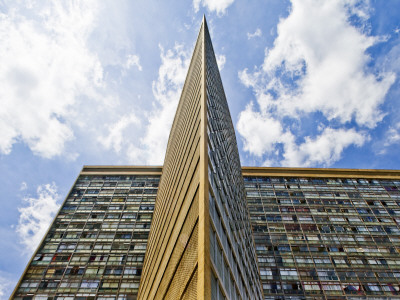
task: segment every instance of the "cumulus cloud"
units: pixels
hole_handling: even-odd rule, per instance
[[[197,12],[198,12],[200,8],[200,5],[207,8],[210,12],[215,12],[220,16],[224,15],[226,13],[226,9],[235,1],[233,0],[193,0],[193,5],[196,13]]]
[[[319,165],[328,166],[341,158],[341,154],[346,147],[353,145],[359,147],[363,145],[365,141],[369,139],[368,136],[353,129],[342,129],[325,128],[321,134],[315,137],[305,137],[305,141],[298,145],[290,142],[285,142],[284,148],[285,146],[284,161],[281,163],[285,166],[308,166]]]
[[[22,182],[20,186],[20,191],[28,190],[27,189],[28,187],[26,182]]]
[[[185,79],[190,61],[190,52],[181,44],[176,44],[174,48],[166,50],[160,45],[160,50],[161,64],[159,68],[157,80],[153,81],[152,85],[152,89],[155,100],[152,111],[146,114],[148,122],[144,129],[144,135],[140,139],[140,143],[130,143],[127,146],[127,156],[132,163],[143,162],[147,164],[162,164],[164,158],[170,130]]]
[[[400,36],[395,42],[395,44],[387,54],[379,59],[379,63],[382,68],[386,70],[391,70],[391,71],[396,73],[400,73]]]
[[[136,116],[134,113],[127,115],[123,116],[115,123],[108,125],[108,133],[105,137],[101,137],[97,140],[107,149],[113,149],[116,153],[120,153],[122,148],[126,141],[126,137],[124,135],[131,125],[136,125],[136,127],[142,125],[140,121]]]
[[[247,33],[248,40],[249,39],[251,39],[257,37],[261,37],[262,33],[261,29],[259,28],[258,27],[254,33]]]
[[[388,137],[387,144],[384,145],[389,145],[400,142],[400,123],[399,123],[393,128],[394,127],[390,127],[388,133]]]
[[[253,103],[250,103],[245,110],[240,113],[237,128],[238,131],[244,139],[244,150],[249,152],[254,155],[261,157],[265,153],[271,153],[275,151],[275,144],[284,142],[285,141],[293,141],[294,137],[290,132],[284,132],[284,129],[281,123],[270,115],[255,111]]]
[[[18,209],[20,215],[18,224],[16,228],[16,231],[22,243],[28,251],[33,252],[36,248],[45,234],[51,222],[59,209],[59,204],[60,196],[57,191],[57,186],[54,183],[41,185],[37,188],[37,197],[27,197],[23,199],[26,205]]]
[[[268,114],[263,114],[254,110],[254,106],[252,102],[241,112],[237,126],[238,131],[242,135],[244,143],[244,150],[249,152],[254,155],[260,157],[265,153],[269,154],[267,159],[264,161],[264,165],[272,165],[278,163],[277,158],[271,160],[271,157],[281,157],[280,164],[284,166],[305,166],[322,165],[327,166],[340,159],[343,149],[353,144],[359,147],[363,145],[370,137],[364,133],[360,133],[353,129],[342,129],[324,128],[320,134],[314,137],[309,136],[305,136],[303,142],[298,143],[294,134],[288,128],[284,128],[281,122]]]
[[[20,141],[26,143],[35,154],[48,158],[61,154],[64,148],[65,143],[75,138],[68,119],[72,108],[78,95],[91,95],[102,83],[103,72],[101,64],[95,54],[91,53],[87,45],[87,40],[94,26],[97,9],[97,1],[91,1],[68,3],[53,1],[49,4],[43,5],[37,4],[27,8],[19,6],[18,2],[10,1],[5,5],[0,13],[0,39],[5,46],[0,48],[0,78],[2,85],[7,87],[0,90],[0,100],[2,104],[0,110],[0,152],[4,154],[10,153],[13,144]]]
[[[278,24],[278,36],[274,43],[274,47],[268,50],[262,67],[263,72],[273,75],[281,71],[288,77],[300,77],[297,81],[298,86],[294,88],[290,83],[284,82],[287,78],[269,82],[267,87],[279,93],[277,99],[272,99],[269,104],[278,109],[280,114],[295,116],[302,112],[321,111],[328,120],[337,119],[342,122],[349,122],[354,118],[357,123],[372,128],[382,119],[383,115],[379,108],[388,89],[394,81],[394,74],[388,73],[383,73],[376,76],[372,73],[366,73],[365,68],[370,59],[366,51],[371,46],[380,41],[380,38],[365,35],[350,24],[348,18],[346,1],[331,1],[317,2],[312,0],[300,1],[294,0],[292,6],[292,11],[288,18]]]
[[[99,136],[105,124],[116,122],[117,114],[103,114],[110,107],[116,108],[120,104],[119,93],[113,90],[116,81],[114,76],[108,76],[109,72],[120,71],[123,76],[132,68],[141,71],[140,57],[133,52],[122,27],[118,22],[107,19],[106,12],[119,11],[120,7],[111,3],[105,4],[92,0],[82,2],[70,1],[57,1],[35,2],[35,5],[26,5],[19,1],[5,1],[0,12],[0,39],[5,47],[0,47],[0,79],[3,85],[7,87],[0,90],[0,154],[10,154],[15,143],[25,143],[33,153],[45,158],[52,158],[61,154],[72,159],[78,156],[70,146],[77,136],[81,136],[81,130],[93,137]],[[99,26],[100,18],[104,23]]]
[[[185,49],[182,44],[176,44],[173,49],[166,50],[160,45],[161,56],[162,62],[159,69],[157,81],[153,81],[152,87],[153,93],[156,100],[156,109],[149,114],[149,124],[146,130],[146,135],[141,141],[145,148],[150,154],[148,159],[149,163],[162,163],[164,158],[170,130],[176,110],[190,61],[190,52]]]
[[[219,70],[222,70],[223,69],[226,62],[226,56],[224,55],[216,55],[216,58],[217,64],[219,68]]]
[[[142,71],[142,66],[140,64],[140,59],[138,55],[131,54],[127,56],[127,59],[125,63],[124,68],[128,70],[132,68],[130,67],[136,66],[139,71]]]
[[[277,37],[272,48],[267,48],[263,64],[252,71],[246,69],[239,72],[239,78],[244,85],[253,89],[257,100],[257,107],[247,108],[240,116],[238,129],[245,142],[245,150],[258,155],[265,154],[275,156],[277,148],[281,156],[276,158],[283,164],[291,163],[297,165],[329,165],[340,159],[342,151],[350,145],[360,146],[368,139],[364,131],[376,127],[385,115],[379,108],[395,78],[394,73],[367,69],[371,59],[367,52],[370,47],[386,39],[382,37],[371,36],[363,31],[364,26],[356,27],[351,23],[350,18],[357,18],[363,25],[368,19],[369,8],[367,2],[346,0],[335,1],[293,0],[289,16],[281,20],[277,28]],[[252,133],[249,128],[252,123],[246,123],[250,114],[257,117],[258,122],[267,123],[292,140],[284,143],[283,149],[278,148],[282,141],[269,133],[266,141],[255,143],[256,137],[250,137]],[[305,138],[301,126],[303,118],[308,118],[317,113],[321,115],[314,127],[327,127],[323,133],[312,133]],[[304,138],[304,143],[300,144],[299,135]],[[260,132],[258,140],[264,139]],[[317,154],[315,147],[320,147]]]
[[[8,299],[11,293],[13,288],[16,284],[17,283],[11,280],[10,279],[10,278],[4,276],[4,275],[8,276],[11,274],[5,274],[5,272],[1,272],[0,270],[0,299]]]
[[[161,63],[159,67],[157,79],[152,82],[152,89],[153,99],[151,109],[131,112],[120,115],[117,121],[112,120],[106,127],[106,134],[101,134],[97,141],[106,148],[122,155],[130,163],[136,164],[159,165],[163,163],[169,135],[173,120],[183,87],[190,61],[191,53],[183,44],[177,44],[171,49],[165,49],[159,44]],[[220,56],[220,66],[224,67],[225,56]],[[135,131],[135,137],[131,139],[130,134]],[[142,119],[138,118],[141,115],[145,117]]]
[[[386,148],[392,145],[400,143],[400,122],[392,126],[390,126],[385,136],[385,141],[383,145],[384,148]],[[383,149],[381,153],[382,154],[386,152],[386,149]]]

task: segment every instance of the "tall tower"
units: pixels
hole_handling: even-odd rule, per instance
[[[245,195],[244,186],[235,134],[205,18],[202,23],[180,100],[170,134],[150,232],[139,292],[139,299],[225,299],[263,299],[261,290],[254,247]]]

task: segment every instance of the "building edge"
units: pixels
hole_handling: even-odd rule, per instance
[[[201,124],[200,125],[200,179],[199,200],[199,218],[198,222],[199,226],[198,245],[198,266],[197,297],[201,299],[211,299],[211,281],[210,244],[209,229],[210,231],[209,202],[209,189],[208,166],[209,161],[208,152],[208,136],[207,129],[208,125],[207,110],[207,89],[206,76],[207,72],[206,51],[207,38],[206,40],[207,23],[204,14],[203,17],[201,31],[203,41],[202,46],[202,61],[201,84],[200,113]]]
[[[265,176],[288,177],[318,177],[345,178],[378,178],[383,179],[387,178],[396,179],[400,179],[400,170],[378,169],[361,169],[339,168],[304,168],[300,167],[296,168],[288,167],[250,167],[242,166],[242,172],[243,176],[260,176],[265,177]]]
[[[85,175],[102,175],[106,174],[119,175],[161,175],[162,171],[162,166],[126,166],[104,165],[84,165],[81,170],[78,174],[71,187],[65,197],[53,219],[32,255],[26,266],[23,271],[16,285],[11,294],[9,299],[13,299],[25,275],[33,260],[48,234],[61,210],[65,204],[71,192],[75,186],[80,176]]]
[[[76,178],[73,184],[69,190],[59,208],[52,221],[49,225],[46,231],[46,232],[38,244],[38,245],[32,255],[25,268],[12,293],[11,294],[9,299],[14,299],[16,293],[22,281],[26,274],[26,273],[38,251],[39,251],[40,247],[43,243],[53,225],[56,220],[56,219],[68,198],[69,195],[75,186],[84,168],[84,166],[81,171]]]
[[[340,168],[314,168],[292,167],[264,167],[242,166],[242,172],[243,176],[263,176],[292,177],[325,177],[329,176],[333,178],[379,178],[383,179],[387,178],[396,179],[400,179],[400,170],[386,169],[362,169]],[[129,175],[162,175],[163,166],[140,166],[118,165],[84,165],[79,175],[91,175],[104,174],[106,171],[108,174]]]

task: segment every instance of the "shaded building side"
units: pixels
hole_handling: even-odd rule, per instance
[[[366,297],[376,299],[388,299],[399,298],[400,282],[400,172],[396,171],[270,168],[244,168],[246,190],[257,254],[260,273],[265,299],[365,299]]]
[[[262,299],[262,292],[259,280],[255,250],[251,229],[237,144],[233,125],[209,34],[207,29],[205,33],[206,84],[207,106],[208,162],[209,210],[209,238],[210,242],[209,251],[211,269],[210,273],[211,281],[211,299]]]

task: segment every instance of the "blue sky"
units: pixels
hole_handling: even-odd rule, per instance
[[[395,0],[376,1],[336,0],[331,1],[301,0],[284,1],[280,0],[250,1],[230,0],[156,1],[5,1],[0,2],[0,177],[1,200],[0,227],[0,299],[8,298],[26,264],[83,165],[108,164],[162,165],[168,135],[203,14],[206,16],[237,135],[242,165],[400,169],[400,86],[400,3]]]

